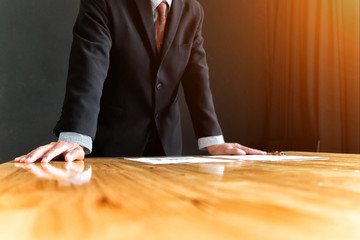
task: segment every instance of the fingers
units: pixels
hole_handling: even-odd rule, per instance
[[[53,159],[60,155],[64,155],[66,161],[80,160],[84,160],[85,153],[82,147],[75,143],[65,142],[59,141],[61,142],[55,142],[39,147],[28,154],[22,156],[15,159],[15,162],[24,162],[29,163],[34,162],[40,159],[42,160],[41,162],[45,163],[49,162]]]
[[[69,161],[77,160],[75,159],[81,158],[80,155],[80,150],[84,151],[80,145],[73,143],[66,142],[60,141],[61,142],[57,142],[55,146],[45,153],[42,158],[41,162],[46,163],[46,162],[50,162],[51,160],[59,155],[64,154],[65,156],[68,155],[70,152],[70,156],[74,155],[74,158],[70,157]],[[78,150],[74,153],[71,153],[75,150]],[[81,161],[84,157],[84,153],[83,155]],[[65,158],[65,160],[68,161],[66,157]]]
[[[54,158],[68,150],[69,146],[67,143],[63,142],[58,142],[54,147],[50,149],[44,154],[43,154],[41,162],[45,163],[49,162]]]
[[[17,157],[13,160],[16,162],[21,162],[19,161],[23,159],[27,156],[25,155],[23,155],[18,157]]]
[[[267,153],[267,152],[255,149],[250,148],[246,148],[248,149],[244,151],[248,154],[255,155],[266,155]]]
[[[208,151],[211,155],[244,155],[248,154],[257,155],[264,155],[267,153],[266,152],[250,148],[243,146],[237,143],[223,143],[225,144],[220,144],[207,147]]]
[[[22,157],[15,158],[15,162],[24,162],[29,163],[34,162],[39,159],[41,159],[43,155],[57,143],[51,143],[46,145],[45,145],[37,148],[26,155],[20,156]]]
[[[246,152],[241,149],[240,149],[236,147],[230,147],[225,149],[225,154],[228,155],[246,155]]]
[[[210,146],[207,148],[210,154],[213,155],[244,155],[247,153],[238,147],[236,144],[230,143],[223,143],[225,144],[221,144]]]
[[[246,154],[251,155],[266,155],[267,153],[263,151],[247,147],[244,146],[237,143],[236,142],[236,145],[239,149],[243,150]]]

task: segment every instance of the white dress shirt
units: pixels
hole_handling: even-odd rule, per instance
[[[58,141],[63,141],[76,143],[84,147],[85,153],[87,154],[91,153],[92,149],[92,140],[90,136],[85,135],[73,132],[64,132],[60,133]],[[223,134],[218,136],[211,136],[200,138],[198,140],[198,146],[200,150],[206,150],[206,147],[213,145],[225,143],[224,142]],[[151,4],[153,12],[154,20],[153,18],[154,24],[158,16],[157,6],[161,3],[161,2],[166,1],[169,7],[168,12],[170,11],[172,3],[172,0],[151,0]]]

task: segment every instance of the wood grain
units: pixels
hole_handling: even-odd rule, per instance
[[[360,155],[340,154],[290,153],[294,155],[330,156],[328,160],[267,162],[256,162],[166,165],[150,165],[127,161],[120,158],[109,158],[87,159],[70,165],[60,161],[44,165],[37,163],[25,166],[10,162],[0,165],[0,239],[122,239],[300,239],[360,239]]]

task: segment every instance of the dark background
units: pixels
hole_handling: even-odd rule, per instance
[[[51,133],[60,113],[64,94],[69,53],[72,37],[72,29],[79,7],[79,0],[0,0],[0,7],[0,147],[0,163],[11,160],[15,157],[26,153],[36,147],[58,139]],[[226,140],[239,142],[245,145],[260,148],[264,146],[263,138],[265,97],[261,83],[263,78],[254,66],[262,65],[256,54],[262,49],[261,26],[257,21],[261,21],[261,14],[258,10],[263,1],[236,1],[237,9],[230,8],[226,5],[221,5],[216,1],[198,1],[203,5],[205,12],[205,19],[203,32],[210,70],[211,84],[219,120]],[[184,154],[206,154],[197,150],[197,141],[194,135],[190,119],[184,101],[181,101],[184,145]],[[235,31],[228,31],[233,24]]]

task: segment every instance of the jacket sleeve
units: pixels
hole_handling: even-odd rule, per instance
[[[99,108],[103,85],[106,78],[109,66],[109,58],[112,42],[109,28],[108,11],[105,0],[81,0],[79,13],[73,29],[73,41],[70,56],[68,74],[65,97],[60,118],[54,129],[54,133],[58,136],[60,132],[74,132],[87,135],[94,139],[96,133],[97,119],[99,112]]]
[[[199,5],[199,17],[197,30],[193,41],[191,53],[189,61],[182,78],[182,83],[184,91],[184,94],[191,117],[197,139],[210,136],[217,136],[222,135],[222,131],[218,122],[214,107],[212,95],[209,82],[209,72],[206,58],[206,54],[203,45],[204,40],[202,36],[202,26],[204,14],[203,13],[203,9]]]

